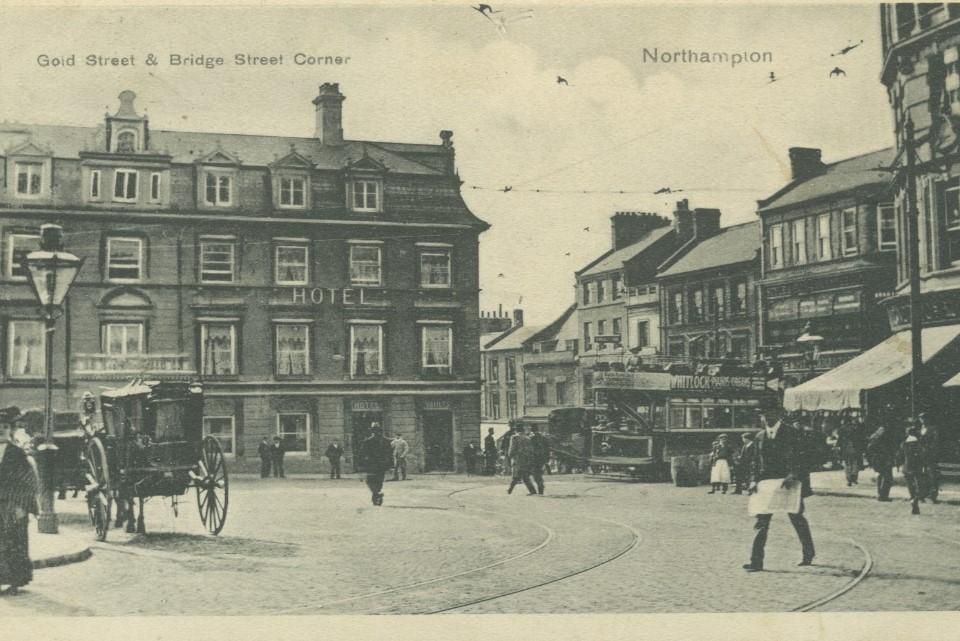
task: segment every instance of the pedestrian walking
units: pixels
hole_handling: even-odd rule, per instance
[[[509,453],[513,435],[515,434],[516,429],[516,422],[512,420],[508,424],[508,429],[499,440],[499,448],[503,456],[502,460],[501,473],[507,475],[512,474],[512,458]]]
[[[258,447],[258,453],[261,465],[260,473],[261,478],[267,478],[271,475],[272,457],[272,452],[270,443],[267,437],[264,437],[261,441]]]
[[[912,425],[906,429],[906,436],[899,450],[898,460],[908,487],[913,515],[920,515],[919,503],[922,497],[922,482],[924,471],[924,460],[923,447],[920,435],[920,430],[916,425]]]
[[[484,449],[483,453],[484,457],[485,468],[484,472],[488,475],[495,475],[499,454],[493,428],[489,428],[488,433],[484,440]]]
[[[799,477],[801,481],[803,497],[805,498],[813,495],[810,478],[810,473],[815,470],[822,470],[830,455],[830,451],[824,434],[816,430],[810,422],[797,419],[794,426],[799,436],[799,445],[800,467]]]
[[[923,467],[921,477],[923,488],[921,500],[929,498],[935,505],[938,501],[940,480],[938,431],[931,423],[928,416],[925,412],[920,412],[919,417],[920,427],[918,435],[921,446],[922,461]]]
[[[330,479],[341,479],[341,461],[344,451],[343,447],[339,445],[338,441],[333,441],[328,447],[325,452],[325,455],[328,459],[330,466]]]
[[[529,495],[536,495],[537,493],[530,477],[533,464],[533,448],[529,438],[525,433],[523,425],[518,425],[514,427],[506,457],[510,462],[512,473],[512,478],[506,493],[511,494],[515,486],[522,481],[526,487]]]
[[[889,495],[893,482],[893,467],[895,460],[896,447],[892,442],[891,436],[885,426],[881,426],[869,437],[866,450],[868,461],[877,474],[877,497],[879,501],[888,502],[892,500]]]
[[[372,505],[379,506],[383,504],[384,495],[382,491],[386,471],[394,467],[395,460],[392,442],[383,436],[380,424],[375,422],[370,426],[371,434],[365,439],[361,445],[359,456],[361,465],[366,474],[366,483],[371,493]]]
[[[726,495],[731,479],[731,462],[733,455],[733,449],[728,445],[729,437],[727,434],[721,434],[718,439],[714,441],[711,453],[711,473],[710,475],[711,489],[708,493],[713,494],[719,491]]]
[[[37,496],[38,490],[38,481],[35,470],[28,456],[14,435],[12,425],[20,413],[16,408],[7,408],[0,417],[0,588],[7,586],[0,594],[14,595],[32,580],[32,563],[29,556],[28,520],[30,514],[38,514]]]
[[[543,474],[545,466],[547,465],[550,457],[550,449],[549,444],[545,436],[539,432],[539,426],[533,425],[531,428],[530,442],[533,450],[532,459],[531,475],[539,495],[544,495],[544,483]]]
[[[476,465],[480,454],[479,449],[475,443],[471,441],[464,446],[462,453],[465,465],[466,473],[469,476],[476,474]]]
[[[753,453],[753,433],[746,432],[741,435],[741,443],[740,450],[735,460],[735,490],[732,494],[742,495],[744,490],[748,490],[750,483],[751,458]]]
[[[406,458],[409,452],[409,445],[398,432],[391,443],[393,460],[393,481],[405,480],[407,477]]]
[[[757,492],[759,483],[768,480],[779,481],[778,488],[784,492],[800,492],[797,511],[786,510],[789,518],[801,544],[802,558],[798,565],[802,566],[811,565],[816,553],[809,525],[804,515],[804,504],[800,481],[802,470],[799,452],[799,437],[795,430],[783,422],[782,410],[778,408],[767,408],[760,413],[763,429],[754,440],[751,473],[751,493]],[[773,513],[761,508],[756,514],[754,528],[756,532],[753,542],[750,561],[742,567],[749,572],[762,571],[764,566],[764,550]]]
[[[284,465],[285,446],[280,436],[275,436],[271,449],[271,457],[273,469],[273,476],[276,478],[285,478]]]
[[[859,473],[862,466],[864,447],[862,432],[859,425],[852,419],[845,417],[842,421],[838,436],[838,445],[848,487],[858,484]]]

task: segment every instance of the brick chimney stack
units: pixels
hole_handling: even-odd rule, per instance
[[[657,228],[669,225],[669,220],[653,213],[641,212],[628,212],[624,211],[615,213],[611,218],[612,248],[617,250],[635,243]]]
[[[342,145],[344,141],[342,123],[342,103],[345,99],[344,95],[339,92],[339,83],[325,83],[319,86],[319,95],[312,101],[316,109],[316,123],[315,136],[323,145]]]
[[[684,243],[693,238],[695,232],[694,225],[694,214],[689,208],[688,200],[685,199],[677,201],[673,216],[674,216],[674,228],[681,243]]]
[[[713,208],[696,208],[694,211],[693,223],[694,229],[694,235],[699,241],[715,234],[719,231],[720,227],[721,210]]]
[[[824,173],[825,167],[821,160],[821,149],[798,147],[793,147],[788,150],[791,167],[792,178],[794,181],[805,180]]]

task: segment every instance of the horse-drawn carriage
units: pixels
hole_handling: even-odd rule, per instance
[[[112,510],[116,510],[115,528],[126,524],[127,532],[145,533],[143,505],[151,497],[167,497],[176,513],[179,499],[193,487],[196,491],[196,499],[202,523],[211,534],[218,534],[224,526],[228,504],[228,476],[223,452],[217,439],[202,434],[203,395],[201,385],[176,382],[151,382],[135,381],[121,388],[101,393],[102,425],[83,424],[78,430],[54,433],[58,449],[59,485],[62,491],[76,488],[85,492],[89,514],[99,540],[105,540],[110,526]]]

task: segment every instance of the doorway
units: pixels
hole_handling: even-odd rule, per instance
[[[364,440],[369,437],[371,433],[370,429],[373,423],[377,423],[384,428],[382,411],[353,411],[351,414],[351,431],[354,472],[361,472],[365,471],[361,464],[359,455],[361,446]]]
[[[422,412],[422,419],[424,450],[424,471],[454,471],[453,420],[453,411],[444,411],[432,410]]]

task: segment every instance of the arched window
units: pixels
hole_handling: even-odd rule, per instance
[[[122,153],[131,153],[136,151],[136,133],[132,131],[122,131],[117,136],[116,151]]]

